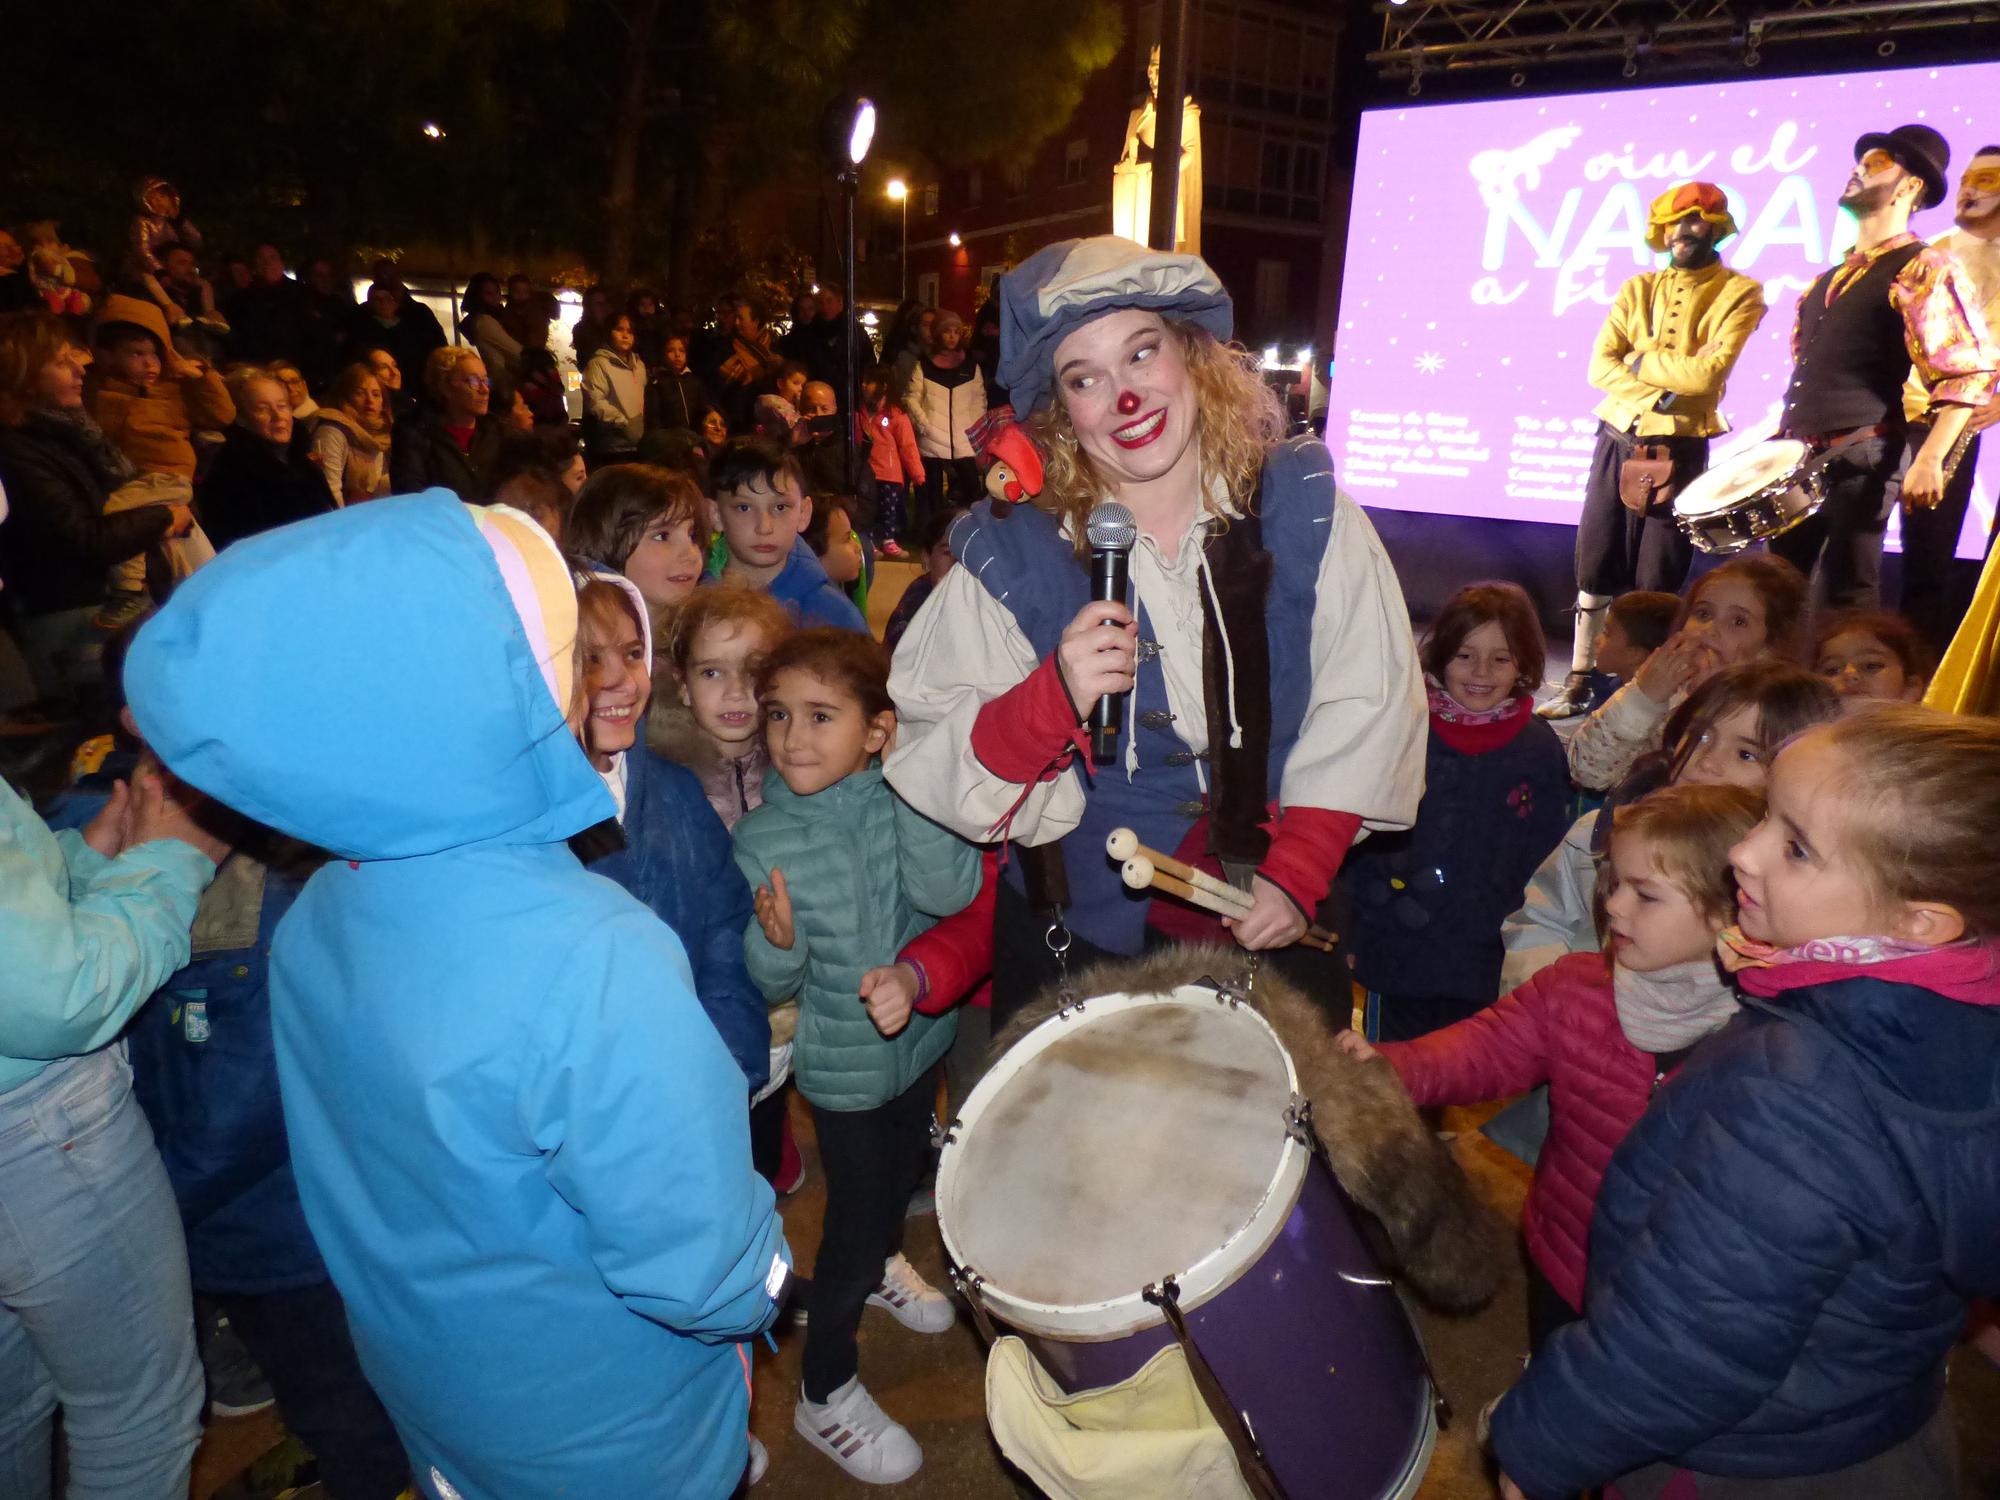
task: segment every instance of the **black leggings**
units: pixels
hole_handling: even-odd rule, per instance
[[[858,1372],[857,1330],[868,1298],[881,1284],[885,1261],[901,1251],[909,1201],[928,1167],[935,1092],[935,1075],[928,1071],[895,1099],[867,1111],[834,1111],[811,1105],[827,1192],[822,1237],[813,1269],[807,1337],[801,1366],[806,1399],[820,1404]]]

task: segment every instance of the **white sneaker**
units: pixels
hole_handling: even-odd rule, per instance
[[[849,1476],[868,1484],[895,1484],[911,1478],[922,1465],[922,1450],[907,1430],[887,1416],[855,1376],[834,1392],[826,1403],[815,1403],[801,1396],[794,1412],[794,1428],[811,1444],[826,1454]]]
[[[768,1472],[769,1464],[768,1448],[753,1434],[748,1437],[748,1460],[745,1483],[747,1487],[755,1486],[761,1482]]]
[[[885,1262],[883,1283],[867,1298],[867,1304],[887,1309],[906,1327],[922,1333],[941,1333],[953,1327],[956,1320],[955,1308],[948,1297],[925,1281],[901,1253]]]

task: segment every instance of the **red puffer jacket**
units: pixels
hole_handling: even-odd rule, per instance
[[[1602,1179],[1613,1153],[1648,1105],[1657,1077],[1655,1058],[1628,1042],[1619,1026],[1610,976],[1603,956],[1586,953],[1566,955],[1489,1008],[1424,1039],[1380,1046],[1418,1106],[1465,1104],[1506,1097],[1545,1083],[1550,1085],[1550,1124],[1524,1210],[1524,1232],[1530,1256],[1564,1300],[1581,1312],[1586,1273],[1589,1229]]]

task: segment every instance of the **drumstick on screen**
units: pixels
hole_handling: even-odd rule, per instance
[[[1120,875],[1128,887],[1140,890],[1148,888],[1177,897],[1193,905],[1221,916],[1239,919],[1249,914],[1253,903],[1250,895],[1223,885],[1226,895],[1188,882],[1157,867],[1154,856],[1149,851],[1124,860]],[[1297,941],[1306,946],[1327,952],[1335,950],[1335,935],[1315,926],[1307,929]]]

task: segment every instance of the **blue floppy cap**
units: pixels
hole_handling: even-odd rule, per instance
[[[1027,414],[1047,402],[1053,391],[1053,358],[1056,345],[1075,328],[1116,310],[1139,308],[1196,324],[1224,342],[1233,331],[1232,300],[1210,267],[1196,255],[1154,251],[1119,236],[1104,235],[1055,243],[1036,252],[1000,278],[1000,354],[995,380],[1008,391],[1015,409]]]

